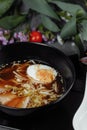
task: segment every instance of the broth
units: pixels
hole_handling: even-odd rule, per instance
[[[33,60],[26,61],[26,60],[22,62],[20,61],[10,63],[3,66],[1,66],[0,73],[0,104],[3,105],[10,107],[21,108],[30,108],[39,107],[50,103],[60,98],[63,94],[65,90],[64,89],[64,80],[60,73],[58,71],[56,78],[50,83],[41,83],[35,80],[30,77],[29,76],[26,72],[27,68],[32,65],[37,64],[44,64],[37,61]]]

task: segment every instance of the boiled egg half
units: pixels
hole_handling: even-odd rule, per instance
[[[28,76],[32,78],[40,83],[44,83],[44,84],[53,82],[55,79],[57,75],[57,71],[53,68],[47,65],[39,64],[33,64],[35,65],[31,65],[27,68],[27,72]]]

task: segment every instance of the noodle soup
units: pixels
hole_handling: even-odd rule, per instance
[[[58,99],[62,96],[65,90],[64,89],[64,80],[60,73],[50,66],[44,64],[34,60],[30,60],[28,61],[26,60],[22,62],[19,61],[10,63],[3,66],[1,66],[0,73],[0,104],[3,105],[10,107],[19,108],[31,108],[43,106],[57,100]]]

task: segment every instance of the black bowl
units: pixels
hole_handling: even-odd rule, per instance
[[[26,43],[16,43],[9,45],[3,46],[0,51],[0,65],[8,63],[15,61],[22,60],[20,61],[27,59],[32,59],[39,60],[45,63],[49,64],[54,67],[54,68],[60,72],[63,77],[65,81],[65,93],[57,100],[47,105],[41,107],[35,108],[15,108],[7,107],[3,105],[0,105],[0,110],[1,110],[6,113],[10,115],[19,116],[27,115],[37,110],[47,109],[49,107],[53,106],[62,100],[68,94],[74,83],[75,79],[75,70],[73,64],[69,58],[69,57],[64,54],[64,53],[59,50],[55,48],[44,44],[36,43],[28,43],[24,42]]]

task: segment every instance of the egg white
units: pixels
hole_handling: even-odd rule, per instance
[[[39,70],[43,70],[44,69],[50,72],[51,72],[51,73],[53,77],[53,79],[54,81],[57,75],[57,71],[53,68],[49,66],[41,64],[35,64],[33,65],[32,65],[27,68],[27,72],[28,76],[29,76],[35,80],[39,82],[47,83],[47,81],[42,82],[44,81],[40,81],[42,80],[38,78],[37,75],[36,75]],[[44,77],[43,76],[43,78],[44,78]],[[52,82],[52,81],[51,80],[51,82]]]

